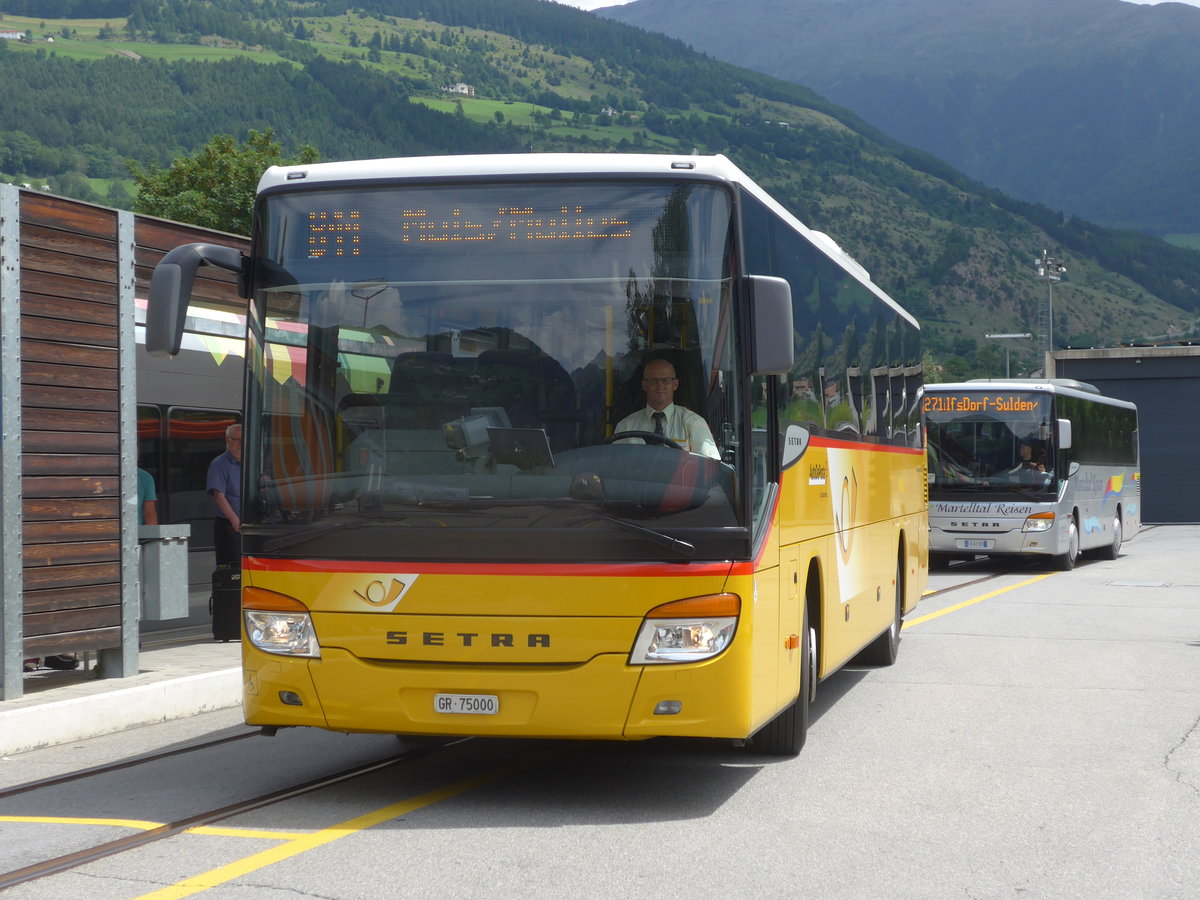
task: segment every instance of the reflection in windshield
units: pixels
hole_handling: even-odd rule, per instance
[[[622,225],[581,235],[569,230],[501,244],[495,235],[470,244],[461,228],[443,241],[405,243],[402,231],[361,226],[356,251],[306,250],[303,220],[315,205],[358,209],[361,222],[396,220],[395,208],[420,208],[428,221],[449,217],[440,189],[282,196],[272,204],[265,240],[276,258],[255,292],[258,315],[250,318],[255,371],[250,400],[258,441],[247,448],[249,483],[256,486],[247,504],[247,522],[268,536],[261,550],[287,552],[292,531],[308,553],[306,534],[347,543],[355,532],[338,524],[368,519],[400,535],[433,529],[501,529],[538,531],[538,541],[602,518],[549,512],[567,499],[628,523],[653,520],[652,528],[720,528],[740,525],[737,484],[739,417],[728,252],[731,207],[726,192],[711,187],[645,184],[504,187],[505,202],[524,213],[585,196]],[[668,359],[680,380],[674,402],[702,415],[718,440],[719,460],[650,442],[609,443],[616,422],[645,405],[641,372],[649,359]],[[453,205],[465,221],[482,222],[498,203],[496,187],[457,187]]]

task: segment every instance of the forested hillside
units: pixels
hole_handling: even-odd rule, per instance
[[[850,108],[891,136],[932,152],[993,187],[1109,224],[1160,234],[1176,232],[1200,233],[1200,173],[1193,151],[1200,139],[1200,59],[1194,51],[1200,39],[1200,9],[1179,3],[1140,4],[1113,0],[852,0],[639,0],[600,12],[613,19],[677,37],[718,58],[810,86]]]
[[[114,205],[128,205],[127,159],[151,167],[195,151],[214,135],[270,130],[289,151],[309,143],[326,159],[416,154],[572,150],[725,153],[761,181],[811,226],[831,234],[923,321],[929,344],[952,376],[1003,369],[1003,354],[983,333],[1042,330],[1047,286],[1034,275],[1033,261],[1046,247],[1068,265],[1067,280],[1055,288],[1055,337],[1060,344],[1139,342],[1194,332],[1200,301],[1200,255],[1141,235],[1107,231],[982,187],[932,157],[898,144],[807,89],[709,59],[676,41],[539,0],[360,0],[356,3],[278,0],[175,0],[5,0],[0,29],[26,32],[26,41],[0,41],[0,171],[3,177]],[[1032,345],[1011,348],[1030,365],[1036,359]]]

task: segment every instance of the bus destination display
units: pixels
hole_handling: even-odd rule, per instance
[[[1025,397],[1013,394],[946,394],[927,395],[923,398],[921,410],[922,414],[938,413],[993,413],[1034,412],[1040,408],[1042,398],[1032,397]]]
[[[369,250],[365,245],[374,233],[403,245],[450,246],[468,244],[504,244],[511,248],[520,243],[537,244],[599,240],[629,240],[634,236],[629,216],[591,210],[583,205],[560,205],[544,210],[528,205],[473,209],[456,207],[437,210],[426,207],[399,209],[396,222],[370,221],[362,209],[332,209],[310,210],[307,215],[307,247],[310,258],[357,256]]]

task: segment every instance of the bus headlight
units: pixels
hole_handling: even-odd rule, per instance
[[[697,662],[717,656],[728,647],[734,636],[740,611],[740,597],[732,594],[720,594],[677,601],[654,608],[648,612],[641,626],[629,657],[629,665]]]
[[[1054,524],[1055,514],[1052,512],[1041,512],[1030,515],[1026,518],[1022,531],[1028,533],[1033,532],[1037,533],[1050,531]]]
[[[287,613],[252,610],[245,610],[247,637],[251,644],[262,651],[276,654],[320,658],[320,649],[309,613]]]
[[[256,648],[269,653],[301,657],[320,658],[320,647],[309,611],[301,602],[285,595],[253,587],[246,587],[243,591],[243,610],[247,639]]]

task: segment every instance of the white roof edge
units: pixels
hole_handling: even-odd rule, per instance
[[[790,223],[833,261],[842,267],[890,308],[919,330],[921,326],[912,315],[872,281],[866,269],[838,245],[829,235],[809,228],[780,204],[724,155],[584,153],[525,153],[406,157],[269,167],[260,179],[258,192],[289,183],[325,183],[376,178],[415,178],[544,175],[642,174],[649,175],[700,175],[736,183]]]
[[[376,178],[456,177],[522,175],[648,174],[699,174],[742,183],[750,179],[723,155],[576,153],[525,153],[411,157],[335,162],[290,166],[272,166],[261,176],[258,191],[301,179],[307,182],[330,182]]]
[[[997,391],[1036,391],[1048,393],[1068,394],[1105,403],[1110,405],[1137,408],[1135,403],[1101,393],[1094,393],[1073,387],[1066,383],[1075,379],[1028,380],[996,378],[975,380],[966,382],[934,383],[924,383],[923,390],[927,393],[943,390],[952,391],[992,392]]]

